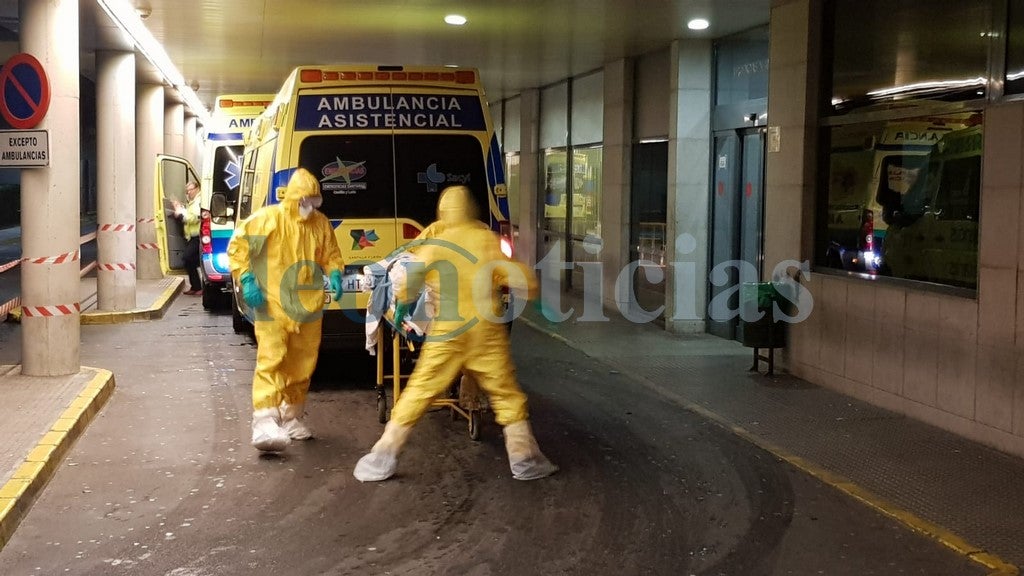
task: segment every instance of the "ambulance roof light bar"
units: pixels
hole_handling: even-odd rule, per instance
[[[162,46],[145,26],[135,8],[123,0],[97,0],[98,4],[116,25],[130,38],[134,45],[157,70],[164,79],[168,83],[178,91],[186,105],[198,118],[200,123],[209,124],[210,114],[191,87],[186,84],[183,76],[173,63]]]
[[[474,84],[476,80],[476,73],[472,70],[418,71],[406,71],[400,66],[379,66],[376,71],[370,70],[326,70],[318,68],[301,68],[299,75],[299,81],[306,83],[317,83],[327,81],[345,80],[350,81],[405,81],[416,82],[425,81],[448,82],[459,84]]]

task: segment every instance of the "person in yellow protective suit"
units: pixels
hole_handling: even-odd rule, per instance
[[[395,317],[401,319],[418,292],[417,288],[426,280],[438,291],[439,304],[414,370],[394,407],[384,433],[368,454],[358,461],[353,473],[359,481],[380,481],[391,477],[397,469],[397,458],[413,426],[429,407],[433,399],[443,393],[460,372],[471,376],[488,396],[498,424],[504,427],[505,443],[513,478],[531,481],[552,474],[559,469],[545,457],[534,438],[528,419],[527,399],[517,382],[511,357],[507,330],[493,311],[493,293],[498,286],[507,286],[520,295],[534,295],[537,285],[531,270],[501,253],[499,238],[475,217],[475,209],[468,187],[456,186],[445,189],[438,203],[438,217],[443,225],[435,236],[417,249],[417,261],[408,266],[406,291],[399,294]]]
[[[263,207],[238,225],[228,245],[230,268],[245,300],[255,314],[254,326],[257,343],[257,358],[253,382],[252,444],[259,450],[273,452],[284,450],[292,440],[307,440],[313,435],[303,421],[304,409],[311,376],[316,366],[321,336],[322,310],[324,299],[323,274],[327,271],[334,300],[339,300],[343,294],[342,279],[343,261],[331,223],[317,208],[322,204],[319,182],[309,171],[299,167],[292,175],[286,188],[278,190],[279,204]]]

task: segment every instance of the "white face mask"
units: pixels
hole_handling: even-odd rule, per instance
[[[305,220],[311,215],[314,210],[315,209],[311,206],[300,204],[298,208],[300,219]]]

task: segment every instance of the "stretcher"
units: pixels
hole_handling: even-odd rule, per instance
[[[370,307],[378,306],[368,310],[368,318],[378,318],[378,322],[367,324],[367,351],[376,356],[376,405],[378,420],[383,424],[388,421],[389,414],[388,383],[391,384],[391,407],[399,399],[403,388],[414,368],[419,349],[423,342],[425,330],[417,326],[406,331],[396,329],[394,314],[395,309],[393,294],[388,293],[401,280],[392,275],[397,259],[375,268],[365,267],[364,276],[373,279],[363,285],[375,293],[371,300]],[[435,398],[430,407],[450,410],[452,422],[464,417],[467,422],[469,437],[479,441],[481,432],[481,416],[486,407],[486,402],[482,397],[478,386],[470,376],[463,375],[448,388],[447,396]],[[385,370],[388,360],[391,364],[390,374]],[[381,303],[386,303],[386,308],[381,307]],[[418,301],[422,306],[423,298]]]

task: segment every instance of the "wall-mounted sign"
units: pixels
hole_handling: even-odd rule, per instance
[[[49,165],[48,131],[44,130],[0,130],[0,167],[44,167]]]
[[[45,117],[50,100],[50,89],[45,72],[36,58],[26,53],[20,53],[8,58],[0,72],[0,113],[11,127],[21,129],[34,128]]]

